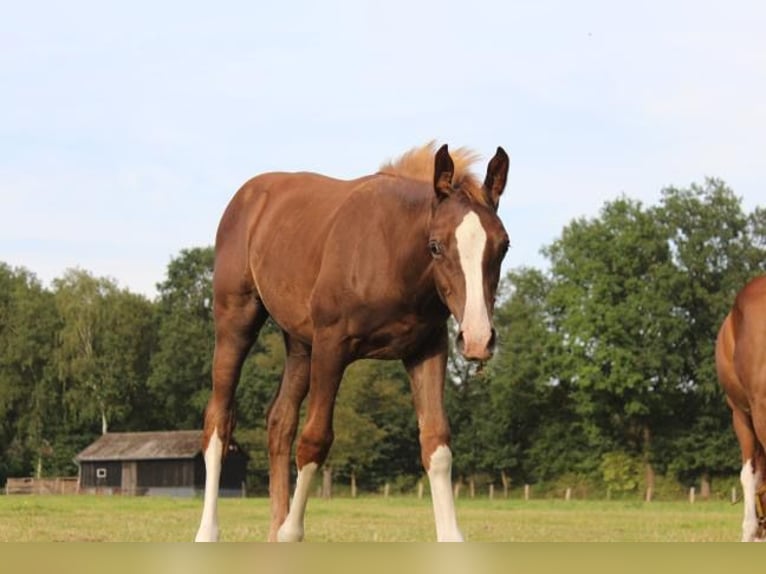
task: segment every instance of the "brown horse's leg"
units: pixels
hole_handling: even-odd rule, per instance
[[[763,447],[766,442],[766,381],[761,373],[763,361],[762,350],[765,342],[760,335],[760,324],[756,329],[752,323],[748,323],[746,316],[737,333],[737,343],[734,364],[735,376],[741,387],[748,390],[749,413],[743,413],[734,408],[734,426],[743,454],[743,468],[741,473],[745,516],[743,522],[743,541],[752,541],[762,539],[763,533],[758,521],[762,512],[763,493],[760,488],[763,483],[766,464]]]
[[[271,512],[271,525],[269,533],[269,541],[277,541],[277,531],[286,518],[288,511],[290,480],[290,459],[291,449],[297,429],[300,405],[305,398],[309,385],[311,353],[310,347],[301,343],[284,333],[286,350],[286,364],[278,393],[268,412],[269,457]]]
[[[766,476],[766,454],[763,446],[766,442],[766,395],[766,389],[758,387],[751,402],[751,409],[750,418],[752,426],[751,432],[755,434],[753,450],[754,454],[752,458],[754,499],[756,514],[755,524],[752,528],[752,540],[763,541],[766,537],[766,530],[761,524],[766,518],[766,495],[764,491]]]
[[[279,541],[299,541],[303,539],[304,528],[303,523],[309,488],[317,468],[323,464],[333,441],[332,420],[335,400],[346,363],[346,356],[344,346],[335,339],[331,339],[315,334],[311,357],[309,399],[306,420],[298,442],[296,457],[298,472],[294,496],[287,516],[276,534]]]
[[[203,447],[206,470],[206,477],[203,514],[195,541],[214,541],[218,540],[217,500],[222,460],[225,455],[234,425],[234,396],[243,362],[268,314],[260,301],[252,294],[225,295],[217,293],[214,301],[215,329],[216,336],[212,370],[213,390],[205,412]]]
[[[733,427],[740,446],[742,457],[742,467],[740,476],[743,493],[744,516],[742,526],[742,541],[746,542],[755,540],[758,528],[758,520],[756,510],[756,492],[763,478],[758,459],[764,458],[757,453],[758,447],[756,438],[749,415],[737,408],[732,406],[732,413]]]
[[[450,447],[450,432],[443,401],[447,354],[448,350],[446,326],[438,335],[430,346],[416,355],[405,360],[404,364],[410,377],[414,403],[420,431],[421,458],[429,477],[438,541],[462,541],[463,537],[457,525],[451,479],[452,454]]]

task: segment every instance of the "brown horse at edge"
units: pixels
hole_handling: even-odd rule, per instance
[[[760,276],[750,281],[737,295],[732,309],[726,317],[719,331],[716,343],[715,355],[718,377],[732,411],[733,427],[741,449],[742,465],[740,477],[743,490],[744,516],[742,527],[742,542],[762,540],[766,537],[766,482],[764,478],[766,474],[766,412],[766,276]]]
[[[489,163],[483,183],[468,171],[476,156],[462,147],[451,156],[446,145],[435,152],[433,143],[404,154],[398,161],[384,165],[378,173],[346,182],[312,173],[265,173],[250,180],[236,193],[222,216],[216,239],[213,283],[215,330],[212,394],[205,412],[203,448],[206,470],[204,505],[196,541],[218,540],[217,498],[221,466],[234,426],[235,393],[242,364],[268,316],[283,332],[286,359],[282,380],[267,417],[271,511],[270,541],[301,541],[304,534],[304,515],[311,479],[324,461],[333,441],[333,408],[344,369],[354,360],[369,358],[402,360],[409,377],[418,422],[422,461],[430,482],[437,541],[463,540],[456,519],[452,489],[450,435],[443,402],[448,346],[447,320],[451,313],[459,325],[457,347],[466,359],[485,361],[491,356],[495,340],[492,317],[501,264],[510,242],[496,210],[506,182],[510,159],[501,147]],[[290,455],[297,431],[300,405],[308,394],[308,409],[296,449],[297,479],[291,505],[290,499]]]

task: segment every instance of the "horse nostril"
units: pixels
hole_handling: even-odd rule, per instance
[[[494,328],[492,328],[491,331],[491,335],[487,346],[490,351],[490,352],[494,352],[496,341],[496,332]]]
[[[464,351],[464,341],[463,330],[459,331],[457,336],[455,340],[458,351],[462,354]]]

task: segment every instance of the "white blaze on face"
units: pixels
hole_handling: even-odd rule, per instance
[[[491,327],[486,305],[484,299],[484,282],[482,265],[487,235],[477,214],[472,211],[465,215],[455,232],[460,263],[465,279],[465,306],[460,327],[463,333],[463,338],[466,352],[470,353],[475,346],[477,350],[484,350],[491,337]]]

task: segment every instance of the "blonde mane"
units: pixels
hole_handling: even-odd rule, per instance
[[[434,158],[436,151],[436,142],[433,140],[420,147],[414,148],[406,152],[397,159],[385,163],[379,168],[379,173],[403,177],[431,183],[434,177]],[[487,206],[487,198],[480,181],[470,170],[473,164],[479,159],[479,155],[471,149],[464,147],[449,151],[455,167],[452,184],[453,188],[464,193],[472,200]]]

